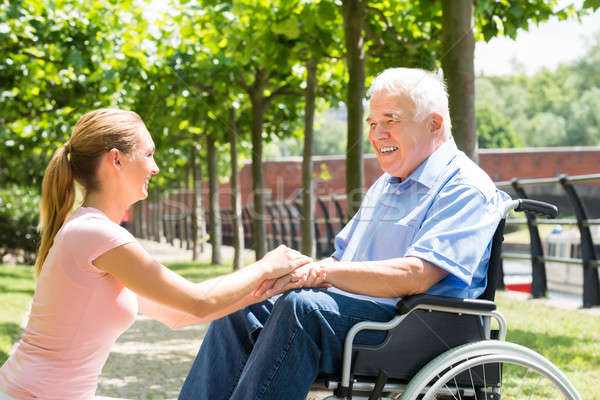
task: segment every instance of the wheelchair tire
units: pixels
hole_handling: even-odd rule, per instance
[[[488,400],[511,399],[566,399],[581,400],[579,394],[562,372],[548,360],[534,351],[514,343],[492,340],[485,340],[451,349],[432,360],[413,377],[400,399],[404,400],[421,399],[425,400],[438,399],[484,399]]]

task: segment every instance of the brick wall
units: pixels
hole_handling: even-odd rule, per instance
[[[600,174],[600,147],[559,147],[557,148],[496,149],[479,150],[479,164],[494,181],[507,181],[513,178],[535,178],[554,177],[559,173],[570,175]],[[265,188],[268,198],[277,200],[292,199],[299,195],[302,186],[301,157],[287,157],[265,161],[263,165],[265,177]],[[316,195],[345,194],[345,156],[314,156],[313,160],[314,182]],[[252,188],[251,165],[246,163],[241,170],[240,177],[243,205],[252,204]],[[382,172],[374,155],[364,155],[365,187],[366,189],[380,176]],[[229,183],[220,185],[220,203],[223,208],[230,208]],[[321,179],[321,173],[325,167],[330,179]]]

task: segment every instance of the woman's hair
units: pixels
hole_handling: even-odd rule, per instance
[[[372,96],[380,92],[387,92],[393,95],[401,96],[405,95],[412,99],[415,106],[415,111],[414,120],[420,122],[429,115],[434,112],[439,113],[444,119],[445,137],[451,137],[451,123],[448,106],[448,96],[445,83],[442,79],[432,72],[420,69],[406,68],[391,68],[383,71],[374,79],[368,91],[368,96]]]
[[[87,193],[99,189],[96,172],[101,156],[106,152],[114,148],[126,154],[131,154],[134,150],[138,139],[137,135],[141,127],[145,127],[143,121],[135,112],[115,109],[98,109],[82,116],[74,128],[70,140],[59,148],[53,156],[45,172],[42,185],[41,211],[39,229],[41,233],[41,240],[36,261],[36,277],[40,274],[43,264],[53,243],[56,234],[63,224],[73,206],[75,198],[75,189],[74,182],[77,181]]]

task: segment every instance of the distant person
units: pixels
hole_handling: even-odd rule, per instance
[[[26,329],[14,352],[0,369],[0,399],[93,399],[96,390],[98,377],[114,342],[133,322],[138,311],[175,328],[218,318],[260,300],[251,293],[266,279],[287,278],[286,289],[309,283],[287,274],[311,260],[298,252],[282,246],[268,253],[262,260],[231,274],[199,283],[192,283],[155,261],[119,223],[127,208],[132,204],[147,197],[150,178],[160,172],[153,158],[155,149],[153,141],[141,118],[134,112],[110,109],[102,109],[86,113],[76,125],[69,141],[56,151],[44,175],[41,205],[41,242],[36,262],[37,284]],[[75,196],[75,181],[84,188],[83,204],[70,215]]]

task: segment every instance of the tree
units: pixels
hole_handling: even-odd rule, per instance
[[[0,182],[12,182],[40,186],[43,173],[48,162],[57,147],[68,139],[72,128],[82,114],[94,108],[127,104],[130,91],[135,91],[135,76],[142,65],[137,57],[140,30],[145,29],[146,24],[140,12],[132,4],[131,0],[115,3],[99,0],[91,4],[67,0],[55,3],[48,0],[0,0],[0,75],[0,101],[2,108],[0,115]],[[126,14],[131,23],[122,23],[117,16]]]
[[[234,271],[242,267],[242,252],[244,248],[244,236],[242,218],[241,195],[239,181],[238,154],[238,136],[235,109],[233,106],[230,110],[230,124],[229,137],[231,165],[231,177],[230,181],[232,193],[232,219],[233,241],[234,252],[233,265]]]
[[[478,143],[479,148],[506,148],[521,147],[521,142],[511,127],[509,119],[498,111],[495,110],[486,105],[476,107],[476,124]]]
[[[366,15],[367,0],[342,0],[342,13],[344,21],[344,28],[347,54],[346,56],[348,72],[348,85],[346,101],[348,112],[346,163],[347,218],[349,219],[355,214],[359,207],[362,199],[362,193],[364,185],[363,155],[363,101],[365,94],[365,80],[366,76],[365,65],[365,55],[363,33]]]
[[[527,121],[525,132],[525,142],[527,146],[534,147],[560,146],[566,144],[567,140],[566,135],[566,125],[565,120],[561,117],[551,113],[538,113],[531,120]]]
[[[473,15],[472,0],[442,0],[443,17],[442,22],[442,66],[447,84],[449,97],[449,107],[452,124],[452,133],[457,144],[470,158],[477,161],[477,138],[475,128],[474,91],[474,38],[472,26]]]
[[[209,177],[209,233],[211,246],[212,250],[211,261],[212,264],[221,264],[221,238],[222,234],[221,227],[221,219],[219,201],[219,197],[217,173],[217,149],[214,138],[210,135],[206,135],[207,149]]]
[[[594,87],[584,92],[580,97],[572,103],[570,110],[571,116],[567,123],[566,136],[566,143],[572,146],[593,145],[595,146],[600,145],[600,116],[597,110],[600,110],[600,88]]]

